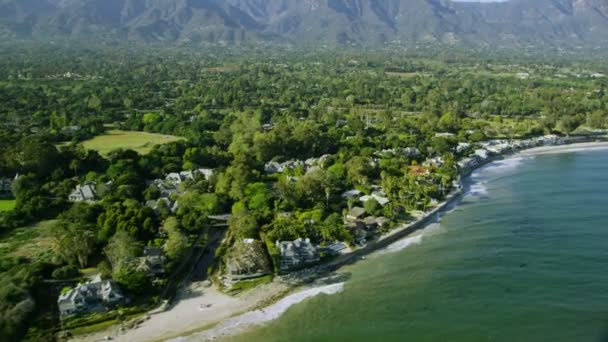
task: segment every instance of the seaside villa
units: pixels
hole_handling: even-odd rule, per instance
[[[76,287],[60,295],[57,302],[60,314],[63,317],[81,313],[85,313],[105,311],[114,306],[125,303],[126,300],[118,286],[112,280],[104,280],[98,275],[92,280],[84,284],[80,284]]]
[[[281,242],[277,241],[276,244],[280,251],[280,269],[282,272],[306,266],[318,262],[320,259],[317,249],[308,238],[304,240],[300,238],[294,241],[283,241]]]

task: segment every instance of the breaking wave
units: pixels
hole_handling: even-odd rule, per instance
[[[466,194],[468,195],[475,196],[485,196],[489,193],[485,185],[486,182],[484,182],[478,181],[478,182],[471,184],[469,189]]]
[[[391,244],[385,248],[378,251],[377,254],[380,255],[397,252],[401,251],[411,246],[421,244],[423,239],[433,235],[440,234],[443,230],[440,223],[436,222],[429,225],[419,232],[415,233],[416,235],[404,238]]]

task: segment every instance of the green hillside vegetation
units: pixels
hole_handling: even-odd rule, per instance
[[[49,230],[54,221],[43,221],[31,226],[18,228],[3,236],[0,246],[0,258],[14,257],[18,258],[22,257],[38,262],[43,261],[48,262],[52,261],[52,245],[50,238]]]
[[[39,0],[35,2],[24,2],[20,0],[3,0],[0,4],[0,12],[6,14],[0,22],[0,37],[13,38],[31,38],[59,40],[63,38],[79,38],[100,44],[128,40],[129,43],[154,42],[195,46],[207,48],[209,43],[236,44],[253,44],[287,43],[307,45],[391,47],[433,45],[445,49],[456,45],[464,48],[484,46],[497,47],[528,47],[532,50],[559,46],[561,54],[570,47],[603,47],[608,29],[608,11],[603,0],[518,0],[486,3],[446,1],[400,0],[385,1],[375,0],[337,0],[316,2],[313,11],[298,0],[241,0],[235,1],[205,0],[204,5],[197,2],[138,2],[136,7],[131,1],[65,1]]]
[[[430,59],[417,56],[350,53],[346,51],[328,53],[267,51],[263,49],[188,51],[98,49],[78,50],[38,47],[34,51],[27,48],[2,50],[0,70],[0,177],[12,183],[14,210],[0,212],[0,340],[52,340],[61,322],[56,305],[58,280],[70,284],[95,271],[116,282],[138,308],[147,308],[171,297],[201,255],[207,255],[198,276],[216,279],[225,273],[239,243],[252,239],[260,249],[254,255],[269,258],[261,264],[269,280],[280,267],[275,242],[306,238],[323,247],[341,241],[356,249],[359,231],[344,224],[345,214],[356,205],[395,224],[410,218],[446,198],[458,173],[455,162],[471,151],[458,151],[457,146],[498,138],[514,139],[548,134],[569,135],[582,125],[592,130],[607,129],[606,80],[599,73],[606,73],[605,61],[547,63],[543,60],[517,63],[510,59]],[[167,259],[163,274],[155,275],[140,266],[145,247],[162,248]],[[68,198],[78,185],[90,187],[96,196],[89,202],[71,203]],[[385,196],[385,207],[374,200],[363,205],[358,198],[346,199],[342,195],[355,188],[365,195]],[[232,214],[227,221],[217,222],[217,215]],[[501,77],[526,72],[530,77]],[[242,289],[258,282],[252,281],[235,286]],[[268,166],[287,164],[280,172]],[[237,261],[236,267],[251,267]],[[184,179],[173,179],[181,171]]]

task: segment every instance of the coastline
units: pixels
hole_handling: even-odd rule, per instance
[[[310,297],[322,294],[328,295],[339,292],[342,288],[343,282],[328,284],[323,282],[323,278],[330,278],[343,267],[357,262],[367,255],[386,248],[417,231],[425,228],[430,224],[438,221],[441,215],[456,206],[464,194],[463,187],[464,181],[475,171],[496,161],[521,156],[531,156],[608,149],[608,141],[582,142],[574,140],[560,145],[545,146],[513,151],[486,159],[473,168],[461,171],[459,185],[443,201],[416,220],[401,225],[364,247],[347,254],[339,256],[330,262],[288,275],[276,277],[271,283],[259,286],[235,297],[228,296],[211,287],[201,289],[200,282],[182,290],[178,296],[178,302],[166,311],[148,316],[132,329],[121,331],[118,327],[87,336],[77,336],[76,341],[97,341],[109,335],[116,341],[206,341],[241,333],[253,327],[277,318],[290,307]],[[211,305],[204,311],[201,305]]]
[[[530,156],[551,154],[564,153],[574,152],[589,151],[601,150],[608,149],[608,141],[598,141],[596,142],[584,142],[569,144],[553,146],[545,146],[539,147],[523,150],[518,153],[523,156]]]

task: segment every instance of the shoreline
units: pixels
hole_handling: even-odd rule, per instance
[[[326,279],[331,279],[342,268],[360,261],[363,257],[382,250],[439,220],[442,215],[455,207],[465,194],[464,185],[472,173],[494,162],[514,157],[602,150],[608,150],[608,141],[569,141],[563,144],[537,147],[513,151],[486,159],[473,168],[461,172],[458,181],[459,187],[453,189],[444,200],[415,220],[408,223],[404,223],[365,246],[350,253],[339,256],[329,262],[283,276],[278,276],[270,283],[259,286],[234,297],[222,293],[211,286],[200,293],[189,293],[195,289],[200,289],[200,284],[194,284],[180,291],[178,303],[166,311],[146,316],[144,320],[134,328],[122,332],[118,327],[86,336],[77,336],[73,341],[97,341],[109,336],[118,341],[206,341],[239,334],[279,317],[291,306],[313,296],[324,294],[328,295],[340,292],[344,283],[342,278],[339,283],[318,283]],[[206,312],[198,309],[199,303],[210,305]]]
[[[539,147],[523,150],[516,154],[524,156],[531,156],[552,154],[569,153],[579,152],[586,151],[592,151],[603,150],[608,149],[608,141],[598,141],[594,142],[583,142],[568,144],[552,146],[545,146]]]

